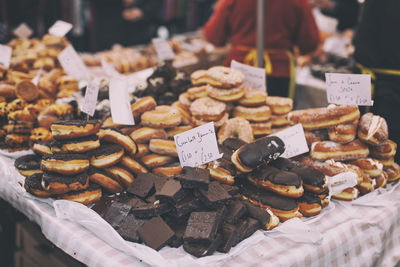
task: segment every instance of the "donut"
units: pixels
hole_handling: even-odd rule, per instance
[[[304,193],[304,195],[300,197],[297,201],[299,205],[299,209],[301,214],[306,217],[309,217],[317,215],[321,212],[322,208],[321,198],[313,194],[308,193]]]
[[[149,149],[151,152],[163,155],[168,155],[176,157],[178,157],[178,155],[176,147],[175,142],[171,140],[157,139],[151,139],[149,143]]]
[[[217,129],[221,127],[227,121],[229,117],[229,115],[228,113],[224,113],[222,118],[220,120],[216,121],[214,121],[214,127]],[[198,120],[200,119],[193,118],[192,122],[194,127],[197,127],[208,123],[211,121]]]
[[[310,156],[315,160],[323,161],[330,159],[341,161],[346,160],[350,160],[362,158],[368,156],[369,152],[368,146],[359,141],[360,140],[356,140],[346,144],[340,144],[330,141],[325,141],[315,142],[311,145]]]
[[[32,149],[35,153],[39,155],[52,154],[51,150],[50,145],[49,143],[41,142],[42,141],[38,141],[33,144]]]
[[[182,168],[179,162],[175,162],[175,163],[168,164],[152,169],[152,172],[155,174],[162,174],[171,177],[177,175],[178,175],[182,172]]]
[[[186,93],[187,93],[187,97],[189,101],[193,101],[200,98],[207,97],[208,95],[207,86],[203,85],[205,86],[193,87],[189,88]],[[186,102],[185,100],[184,102]]]
[[[99,131],[100,127],[100,122],[96,120],[81,121],[81,120],[69,120],[64,121],[59,121],[53,122],[50,128],[52,132],[54,139],[59,140],[76,138],[88,136],[95,134]]]
[[[233,117],[241,117],[246,119],[251,122],[264,122],[268,121],[271,117],[271,111],[269,107],[267,106],[253,107],[249,107],[237,106],[236,108],[235,106],[233,113]]]
[[[57,199],[61,199],[68,200],[80,203],[84,205],[89,205],[94,203],[100,200],[102,196],[102,192],[101,187],[95,184],[91,184],[87,189],[78,191],[74,191],[63,194],[58,196]]]
[[[287,119],[287,115],[271,115],[271,123],[272,127],[281,127],[289,125],[290,123]]]
[[[105,168],[114,165],[119,162],[124,155],[124,149],[120,145],[114,144],[102,144],[102,146],[90,152],[90,162],[91,166],[98,168]]]
[[[330,127],[328,132],[329,138],[332,141],[343,144],[348,143],[354,140],[356,136],[357,130],[358,121],[354,121],[353,123],[347,124],[341,124]]]
[[[15,160],[14,165],[14,166],[19,173],[24,176],[27,177],[37,173],[42,173],[41,169],[40,168],[41,157],[36,155],[26,155],[20,157]]]
[[[73,111],[73,107],[71,105],[65,104],[53,104],[49,106],[44,108],[40,113],[37,118],[40,127],[49,128],[50,128],[53,123],[60,120],[60,119],[65,117],[72,116]]]
[[[51,194],[63,194],[72,191],[77,191],[85,189],[89,187],[89,177],[87,172],[82,172],[77,174],[71,175],[64,175],[57,173],[48,172],[44,172],[42,180],[42,188],[47,192]]]
[[[222,158],[208,163],[207,168],[210,172],[210,177],[213,179],[217,180],[222,183],[232,185],[235,181],[236,171],[235,167],[231,162]]]
[[[50,193],[43,190],[42,185],[42,178],[43,174],[41,173],[36,173],[25,178],[24,187],[26,191],[33,195],[37,197],[43,198],[47,198],[51,196],[51,194]]]
[[[375,186],[374,188],[386,188],[389,176],[388,176],[387,172],[383,171],[380,175],[375,177],[370,177],[373,179]]]
[[[170,156],[166,155],[150,154],[144,156],[140,159],[143,164],[148,168],[150,169],[160,167],[167,164],[175,161],[175,157]]]
[[[145,155],[149,154],[149,150],[148,145],[144,144],[139,144],[137,145],[138,147],[138,151],[135,156],[136,158],[140,158]]]
[[[90,136],[80,138],[64,140],[57,140],[51,143],[50,144],[52,153],[82,153],[90,151],[96,149],[100,147],[100,143],[98,138],[95,134]]]
[[[202,85],[208,83],[205,80],[206,75],[207,77],[207,70],[195,70],[190,76],[191,81],[194,86],[197,86]]]
[[[13,124],[7,124],[3,126],[3,128],[7,134],[30,134],[32,130],[32,126],[26,123],[22,122],[17,122]]]
[[[176,135],[187,131],[193,129],[193,126],[189,125],[184,125],[186,126],[177,126],[172,128],[166,129],[166,133],[168,138],[170,139],[174,139],[175,134]]]
[[[347,188],[340,193],[336,195],[332,195],[332,198],[339,200],[347,201],[351,201],[356,199],[360,193],[358,189],[353,187],[349,187],[351,188]]]
[[[128,170],[137,175],[141,173],[148,173],[148,170],[140,163],[132,158],[128,156],[123,156],[120,162],[120,164]]]
[[[215,88],[209,85],[206,86],[208,96],[219,101],[226,102],[233,102],[238,100],[242,98],[243,97],[244,93],[243,87],[240,87],[228,89],[221,89]]]
[[[399,180],[400,178],[400,166],[396,163],[394,163],[390,166],[385,168],[384,171],[387,174],[388,182],[395,182]]]
[[[208,97],[204,97],[196,100],[191,104],[190,109],[191,112],[194,117],[199,120],[210,121],[217,121],[221,119],[224,115],[225,114],[226,106],[224,103],[214,100]]]
[[[119,130],[115,129],[100,129],[97,135],[102,142],[108,142],[112,143],[117,144],[123,147],[128,154],[134,157],[137,151],[137,147],[136,143],[130,136],[122,134]]]
[[[234,138],[239,138],[247,143],[248,143],[252,142],[254,138],[253,135],[252,128],[250,124],[246,119],[239,117],[235,118],[229,119],[222,125],[218,132],[218,141],[221,145],[227,138],[233,137]]]
[[[118,193],[122,192],[124,188],[116,177],[110,173],[107,173],[101,170],[95,168],[91,168],[89,171],[89,179],[91,183],[94,183],[99,185],[103,188],[112,193]]]
[[[254,136],[264,136],[268,135],[272,133],[272,124],[269,120],[269,122],[252,122],[250,123],[253,133]]]
[[[148,111],[144,112],[141,116],[141,121],[142,125],[157,128],[167,128],[174,127],[180,124],[182,120],[182,117],[179,111],[175,108],[171,106],[162,105],[156,107],[155,110]]]
[[[216,66],[209,69],[208,68],[206,75],[200,76],[202,77],[196,81],[202,81],[214,87],[223,88],[231,88],[238,87],[243,84],[244,79],[244,75],[240,71],[230,68],[222,66]]]
[[[4,97],[7,102],[8,102],[16,98],[15,87],[14,85],[9,84],[5,83],[1,83],[0,86],[0,96]]]
[[[279,157],[285,150],[285,145],[283,141],[278,137],[274,136],[268,136],[259,139],[252,143],[243,145],[232,154],[231,159],[232,162],[239,171],[246,173],[251,171],[256,168],[263,163],[268,163],[273,160]]]
[[[251,202],[247,197],[243,196],[240,198],[240,202],[244,205],[250,218],[243,223],[238,222],[239,230],[237,231],[241,232],[244,228],[243,224],[246,225],[245,233],[240,234],[240,235],[244,234],[244,237],[249,236],[249,232],[248,228],[254,228],[250,231],[250,235],[260,227],[264,230],[270,230],[274,228],[279,225],[280,221],[278,217],[268,208],[264,207],[260,204],[257,204],[256,201]],[[251,226],[255,224],[255,226]]]
[[[329,205],[330,199],[329,192],[329,188],[326,188],[323,192],[319,193],[313,193],[314,195],[319,197],[321,199],[321,203],[323,209],[324,208]]]
[[[394,162],[394,157],[387,159],[378,159],[378,160],[383,166],[385,168],[392,166]]]
[[[38,127],[38,128],[33,129],[30,134],[30,141],[33,143],[40,141],[49,143],[49,142],[53,141],[53,137],[51,133],[48,129],[42,127]]]
[[[121,166],[115,165],[104,169],[105,172],[112,175],[117,178],[120,182],[120,183],[124,185],[125,188],[127,188],[133,183],[134,179],[134,175],[124,168]]]
[[[397,145],[396,143],[391,140],[387,140],[387,141],[377,146],[371,146],[369,147],[370,149],[371,156],[378,159],[389,159],[395,156],[396,155]]]
[[[89,167],[89,156],[82,154],[47,154],[43,155],[41,163],[41,169],[45,171],[58,173],[59,174],[71,175],[79,173],[86,171]]]
[[[267,96],[266,99],[266,104],[270,107],[272,114],[277,115],[283,115],[289,113],[293,108],[293,101],[291,98],[275,96]]]
[[[125,126],[121,124],[117,124],[113,122],[112,117],[107,117],[109,118],[105,119],[101,125],[102,128],[118,128],[118,129],[122,127],[123,127]]]
[[[370,158],[362,158],[350,162],[350,163],[359,167],[363,170],[363,172],[372,177],[375,177],[381,175],[383,171],[383,164],[381,163],[377,160]]]
[[[308,147],[310,148],[312,143],[320,141],[325,141],[329,139],[327,131],[324,129],[320,130],[308,131],[306,129],[304,132],[305,137]]]
[[[157,106],[157,104],[154,98],[150,96],[147,96],[137,100],[136,102],[131,105],[131,108],[135,121],[137,121],[141,118],[140,117],[144,112],[152,110]]]
[[[189,108],[192,102],[189,98],[189,93],[187,92],[183,92],[185,93],[180,94],[178,98],[178,101],[183,105]]]
[[[167,139],[167,135],[164,129],[159,129],[147,127],[143,127],[135,130],[130,134],[130,136],[136,143],[140,144],[149,142],[150,140],[154,138],[161,139]]]
[[[385,119],[379,116],[375,115],[371,113],[365,113],[361,118],[359,123],[358,132],[358,138],[362,141],[372,145],[379,145],[383,143],[388,140],[388,127]]]
[[[327,128],[338,124],[342,124],[349,123],[356,120],[360,118],[360,112],[357,106],[352,106],[344,105],[342,106],[335,106],[324,108],[316,108],[301,110],[297,110],[289,112],[288,116],[288,120],[293,124],[301,123],[305,130],[315,130],[323,128]]]
[[[263,90],[259,90],[253,89],[246,87],[244,87],[244,95],[238,102],[239,105],[249,107],[255,107],[264,105],[267,97],[267,92]]]
[[[27,102],[30,102],[36,100],[39,96],[39,91],[36,85],[30,81],[28,80],[24,80],[17,83],[15,90],[15,93],[17,97]]]
[[[366,194],[373,191],[374,190],[376,185],[376,181],[375,180],[370,178],[370,176],[364,173],[362,182],[360,183],[356,186],[359,191],[363,194]]]
[[[174,107],[179,111],[182,117],[182,124],[186,125],[190,125],[192,121],[192,116],[188,107],[185,106],[178,102],[175,102],[171,105]]]

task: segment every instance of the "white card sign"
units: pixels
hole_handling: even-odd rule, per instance
[[[31,28],[25,23],[23,21],[18,27],[13,30],[13,34],[18,37],[21,38],[27,38],[31,36],[33,32]]]
[[[238,62],[232,59],[231,64],[231,68],[241,71],[245,76],[245,78],[244,85],[250,88],[255,89],[262,90],[266,91],[266,76],[265,69],[251,66],[244,64]]]
[[[328,103],[348,105],[369,106],[373,106],[373,101],[371,101],[371,79],[370,75],[364,74],[352,74],[330,73],[326,73],[325,76],[326,80],[326,84],[327,96]]]
[[[109,96],[111,111],[112,119],[114,123],[128,125],[133,125],[135,124],[132,111],[131,109],[131,105],[129,101],[128,84],[127,79],[112,78],[110,81],[109,90]]]
[[[63,68],[67,73],[69,75],[79,80],[84,80],[89,78],[89,73],[87,68],[80,57],[75,50],[72,45],[68,45],[58,56],[58,59]]]
[[[276,136],[282,139],[285,144],[285,152],[280,157],[289,158],[305,153],[309,151],[305,137],[303,128],[301,124],[300,123],[293,126],[283,130],[274,134],[272,134],[272,136]]]
[[[354,172],[348,171],[350,172],[346,172],[340,173],[332,177],[328,177],[328,182],[330,190],[330,195],[335,195],[341,193],[344,189],[348,188],[353,187],[358,184],[357,183],[357,176]]]
[[[100,81],[97,79],[88,82],[86,89],[85,96],[83,104],[81,108],[81,111],[91,116],[93,116],[95,112],[98,96]]]
[[[218,148],[214,125],[214,122],[210,122],[190,130],[174,136],[174,138],[179,158],[181,166],[185,166],[196,167],[221,158],[223,154],[220,154]]]
[[[154,38],[152,41],[153,44],[157,53],[158,60],[160,61],[169,60],[173,60],[175,57],[175,55],[171,47],[167,41],[160,38]]]
[[[12,50],[13,49],[9,46],[4,45],[0,45],[0,64],[7,68],[9,68],[11,60]]]
[[[36,85],[37,86],[40,80],[41,74],[42,76],[43,69],[39,69],[39,70],[36,75],[32,80],[32,83]]]
[[[70,23],[61,20],[57,20],[49,29],[48,32],[53,35],[60,37],[64,37],[72,28],[74,26]]]

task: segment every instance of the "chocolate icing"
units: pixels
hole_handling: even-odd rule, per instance
[[[95,157],[111,155],[111,154],[118,153],[122,151],[123,151],[123,147],[119,145],[115,144],[102,144],[100,147],[94,150],[90,151],[90,154]]]
[[[232,160],[231,159],[231,157],[234,151],[233,151],[227,147],[223,145],[218,145],[219,152],[223,154],[223,157],[222,158],[228,161]]]
[[[304,195],[298,199],[298,202],[301,203],[313,204],[317,203],[317,204],[321,205],[321,199],[316,195],[309,193],[305,192],[307,193],[302,194]]]
[[[294,186],[298,189],[301,185],[301,178],[296,174],[291,172],[283,171],[280,170],[272,166],[268,165],[263,165],[258,168],[251,173],[251,176],[259,180],[267,181],[265,180],[267,180],[274,184],[278,185],[289,186]]]
[[[43,174],[41,173],[37,173],[30,176],[25,179],[25,183],[29,188],[39,190],[43,190],[41,183]]]
[[[89,136],[80,138],[69,139],[61,140],[56,140],[50,143],[50,146],[53,147],[60,147],[65,144],[71,144],[85,142],[90,141],[94,141],[98,140],[98,139],[97,135],[93,135]]]
[[[61,120],[63,121],[59,121],[53,122],[53,124],[62,125],[81,126],[87,126],[85,125],[90,124],[94,125],[99,124],[100,126],[100,121],[96,120]]]
[[[238,149],[242,146],[248,143],[238,138],[234,138],[230,137],[230,138],[225,139],[223,143],[221,144],[232,151],[234,151]]]
[[[182,187],[185,188],[197,188],[199,187],[204,188],[208,188],[208,185],[210,181],[210,174],[209,170],[200,168],[184,166],[182,170],[181,174],[177,175],[176,178],[177,180],[181,181]]]
[[[70,154],[47,154],[42,156],[42,160],[47,160],[51,159],[64,161],[77,160],[89,160],[89,159],[88,155],[84,154],[68,153]]]
[[[26,156],[22,156],[16,159],[14,163],[15,168],[22,170],[35,170],[40,169],[40,167],[41,157],[36,155],[24,155]]]
[[[237,171],[233,164],[229,161],[226,160],[222,158],[220,159],[219,159],[214,162],[210,163],[209,168],[214,168],[214,164],[216,167],[217,168],[221,168],[226,170],[229,171],[232,176],[235,176]]]
[[[78,182],[84,186],[87,182],[88,176],[87,172],[84,172],[72,175],[64,175],[56,173],[44,172],[43,175],[43,180],[44,180],[46,184],[53,183],[57,183],[66,184],[68,185],[73,183]]]
[[[129,214],[121,223],[117,231],[121,236],[123,238],[126,240],[139,243],[140,242],[140,238],[138,234],[137,235],[137,230],[147,221],[142,219],[136,218],[133,214]]]
[[[148,246],[156,250],[159,250],[170,242],[174,238],[174,233],[168,225],[164,221],[161,217],[155,217],[148,221],[138,228],[137,232],[143,242]]]

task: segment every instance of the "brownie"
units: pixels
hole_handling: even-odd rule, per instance
[[[253,218],[249,217],[250,218],[247,218],[244,229],[242,229],[241,234],[242,232],[241,236],[240,241],[245,239],[249,237],[255,232],[259,229],[260,229],[260,225],[259,221]],[[240,223],[236,226],[240,229],[241,226]]]
[[[209,242],[209,243],[213,241],[220,225],[221,219],[219,213],[214,211],[215,212],[192,212],[189,218],[187,226],[185,232],[184,236],[184,240],[189,242],[202,241]]]
[[[175,236],[171,241],[169,245],[172,247],[178,248],[179,247],[183,244],[183,237],[186,229],[187,223],[188,218],[186,217],[183,219],[175,219],[174,222],[168,224],[174,232],[175,234]]]
[[[240,219],[236,225],[235,226],[239,235],[238,240],[237,238],[235,245],[234,243],[233,247],[237,245],[239,242],[243,240],[247,230],[248,230],[249,225],[249,221],[247,220],[250,218],[246,218],[244,219]],[[257,220],[255,220],[258,224],[259,224]],[[253,218],[252,220],[254,220]]]
[[[132,194],[141,198],[146,198],[151,192],[154,187],[154,175],[150,175],[147,173],[142,173],[137,176],[132,184],[127,188],[127,192],[131,193]]]
[[[225,217],[224,215],[224,220],[229,223],[232,224],[236,224],[239,219],[247,212],[247,209],[245,205],[239,200],[235,200],[228,203],[227,208],[227,213]]]
[[[171,228],[167,225],[161,217],[155,217],[141,225],[138,229],[137,232],[141,240],[148,246],[158,251],[159,250],[170,242],[174,238],[174,233]]]
[[[266,225],[270,222],[271,218],[271,216],[269,212],[268,212],[266,208],[263,208],[254,204],[247,200],[243,199],[241,201],[246,207],[248,216],[257,220],[258,220],[261,225],[261,228],[266,229]]]
[[[172,178],[160,173],[156,174],[150,174],[153,176],[155,187],[155,191],[158,192],[160,191],[163,186],[168,180],[172,179]]]
[[[172,203],[175,203],[181,200],[185,197],[185,191],[182,187],[179,181],[174,179],[171,179],[164,183],[164,184],[160,190],[155,194],[155,198],[158,200],[163,200],[168,201]]]
[[[141,206],[146,205],[146,204],[147,203],[142,200],[138,198],[134,197],[132,198],[126,202],[124,203],[127,205],[131,206],[132,209],[134,209]]]
[[[221,186],[232,196],[233,196],[239,193],[239,188],[236,186],[226,184],[222,184],[221,182]]]
[[[193,195],[188,193],[182,200],[178,201],[175,205],[174,215],[177,217],[181,217],[191,212],[196,210],[196,209],[200,208],[200,200]]]
[[[135,216],[139,218],[149,218],[161,215],[172,210],[173,206],[171,205],[167,202],[162,202],[164,201],[157,200],[157,201],[150,203],[146,203],[133,208],[132,211]]]
[[[127,217],[131,209],[131,206],[118,202],[113,202],[109,208],[108,208],[103,217],[105,221],[107,221],[113,228],[118,229],[118,228],[123,220]]]
[[[207,207],[214,208],[220,204],[232,198],[232,196],[223,188],[219,182],[215,181],[209,184],[208,189],[200,189],[198,190],[199,194],[198,194],[200,199]]]
[[[218,234],[215,239],[211,242],[210,243],[194,242],[184,241],[184,243],[183,247],[185,251],[192,255],[196,257],[202,257],[210,255],[212,255],[221,244],[222,242],[222,235]]]
[[[102,197],[99,201],[95,202],[91,208],[93,210],[101,216],[103,217],[105,213],[111,205],[115,200],[115,195],[110,195],[112,196],[102,196]]]
[[[135,242],[139,243],[140,241],[139,234],[138,236],[137,231],[139,228],[141,226],[147,221],[142,219],[136,218],[133,214],[129,214],[121,223],[117,231],[121,236],[123,238],[128,241]]]
[[[182,170],[181,174],[177,175],[175,178],[181,182],[183,188],[200,188],[207,189],[210,182],[210,173],[208,169],[204,169],[195,167],[190,167],[186,166],[182,168]]]
[[[217,250],[221,252],[228,253],[233,246],[237,243],[239,239],[239,235],[235,226],[231,224],[227,223],[223,224],[221,228],[222,236],[222,242],[220,246],[219,246]]]

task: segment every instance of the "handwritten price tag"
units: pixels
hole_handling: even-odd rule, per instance
[[[373,106],[373,101],[371,101],[371,79],[370,75],[362,74],[348,74],[330,73],[325,74],[326,81],[327,97],[328,103],[348,105],[369,106]]]
[[[128,84],[126,79],[112,78],[110,81],[109,92],[109,96],[111,111],[112,118],[113,122],[118,124],[133,125],[135,124],[132,111],[131,106],[129,101]]]
[[[63,68],[67,73],[69,75],[79,80],[87,80],[89,77],[89,73],[87,68],[80,57],[75,50],[72,45],[68,45],[58,56],[58,59]]]
[[[305,153],[309,151],[305,137],[303,128],[301,124],[297,124],[289,128],[283,130],[277,133],[273,134],[273,136],[276,136],[282,139],[285,144],[285,152],[280,156],[285,158],[289,158]]]
[[[266,91],[266,76],[265,69],[251,66],[244,64],[238,62],[232,59],[231,64],[231,68],[241,71],[245,76],[245,78],[244,85],[248,87],[253,89],[257,89]]]
[[[85,96],[83,106],[81,107],[81,111],[91,116],[93,116],[94,115],[97,102],[100,81],[98,79],[94,79],[96,80],[89,81],[86,88]]]
[[[185,166],[195,167],[221,158],[223,154],[219,153],[215,131],[214,125],[213,121],[180,134],[175,135],[174,138],[179,157],[180,163],[182,167]]]
[[[335,195],[340,193],[345,189],[357,185],[357,175],[353,172],[343,172],[345,173],[340,173],[332,177],[328,177],[328,182],[330,189],[330,193],[331,195]]]
[[[12,48],[8,46],[4,45],[0,45],[0,65],[1,63],[4,67],[9,68],[11,60],[12,50]]]
[[[18,37],[21,38],[27,38],[31,36],[33,32],[31,28],[24,22],[18,26],[18,27],[13,30],[13,34]]]
[[[168,42],[160,38],[154,38],[152,41],[153,44],[156,50],[159,62],[160,61],[169,60],[173,60],[175,56],[174,52],[173,51]]]
[[[64,37],[72,28],[74,26],[70,23],[64,21],[58,20],[50,27],[48,32],[53,35],[60,37]]]

